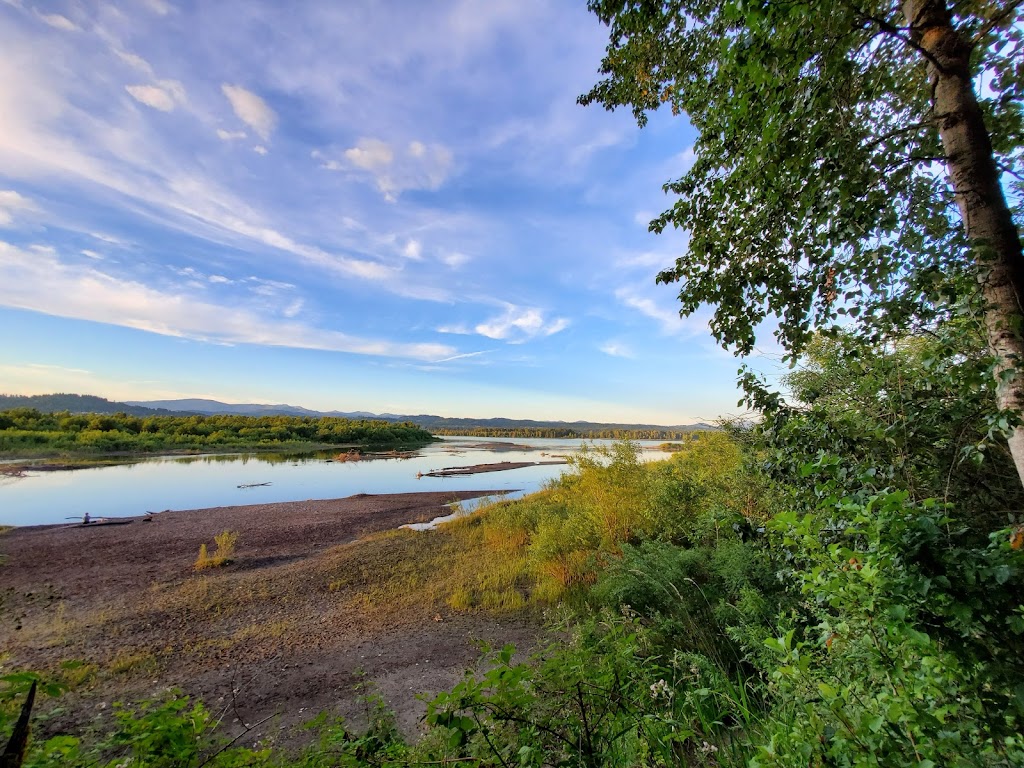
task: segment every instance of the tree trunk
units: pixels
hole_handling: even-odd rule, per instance
[[[962,217],[966,235],[975,253],[986,307],[985,321],[989,348],[998,361],[996,370],[998,406],[1024,416],[1024,256],[1019,236],[1004,195],[989,136],[973,88],[969,64],[972,45],[953,27],[951,15],[944,0],[904,0],[902,8],[912,39],[926,58],[934,111],[946,159],[947,169]],[[1008,444],[1020,478],[1024,484],[1024,430],[1024,426],[1015,429]]]

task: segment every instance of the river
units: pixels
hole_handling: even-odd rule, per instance
[[[562,439],[446,437],[408,457],[341,462],[331,461],[332,453],[276,454],[260,453],[153,457],[130,463],[62,471],[30,471],[23,477],[0,477],[0,525],[30,525],[64,523],[88,513],[92,518],[135,516],[149,512],[342,497],[360,493],[375,494],[423,491],[492,489],[527,493],[539,490],[544,482],[560,475],[568,467],[549,464],[496,472],[450,477],[426,477],[426,473],[444,468],[501,462],[551,462],[577,451],[583,441]],[[640,441],[644,460],[666,457],[655,441]],[[595,444],[609,444],[613,441],[596,440]]]

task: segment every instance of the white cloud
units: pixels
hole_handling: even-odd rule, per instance
[[[544,312],[539,309],[506,304],[505,312],[475,326],[474,332],[489,338],[517,343],[539,336],[550,336],[563,330],[570,324],[567,318],[557,318],[550,322],[546,321]]]
[[[365,138],[360,140],[357,146],[344,151],[344,155],[353,166],[373,172],[390,167],[394,159],[394,153],[389,144],[377,139]],[[333,166],[331,170],[337,170]]]
[[[35,207],[31,201],[14,190],[0,190],[0,226],[7,227],[13,223],[16,213],[27,211],[35,210]]]
[[[658,305],[650,298],[638,296],[627,288],[620,288],[616,293],[616,297],[626,306],[636,310],[645,316],[658,322],[666,333],[679,332],[682,328],[681,320],[678,312],[667,309]]]
[[[167,112],[173,110],[175,105],[172,96],[161,88],[154,86],[136,85],[134,86],[125,86],[128,93],[139,102],[158,110]]]
[[[360,338],[338,331],[317,328],[288,319],[282,321],[255,308],[236,305],[224,306],[197,299],[186,294],[163,290],[102,272],[95,268],[65,264],[52,254],[24,251],[0,240],[0,305],[53,315],[123,326],[164,335],[218,343],[238,343],[322,350],[430,361],[459,354],[457,350],[447,345],[432,343],[412,343]]]
[[[418,261],[422,259],[422,244],[418,241],[414,239],[410,239],[402,249],[402,255],[409,259]]]
[[[637,267],[648,269],[666,268],[670,266],[674,263],[674,257],[663,253],[653,252],[640,252],[626,255],[616,259],[615,265],[620,268],[630,268]]]
[[[216,134],[221,140],[230,141],[241,140],[247,138],[247,133],[244,131],[230,131],[222,129],[217,129]]]
[[[83,255],[95,260],[104,260],[105,257],[101,254],[95,251],[88,249],[83,249],[79,252]]]
[[[571,324],[568,318],[557,318],[542,331],[545,336],[550,336],[560,332],[565,329]]]
[[[163,16],[167,15],[171,11],[172,6],[164,0],[143,0],[143,4],[147,6],[152,11],[158,15]]]
[[[343,159],[330,159],[317,150],[312,156],[323,160],[321,167],[333,171],[345,171],[354,169],[366,172],[374,181],[386,200],[393,202],[405,190],[437,190],[449,176],[453,163],[452,151],[440,144],[425,144],[419,141],[412,141],[403,147],[396,147],[380,139],[364,137],[342,153]]]
[[[220,88],[229,101],[236,116],[265,141],[269,141],[271,134],[277,124],[277,115],[260,96],[240,86],[224,83]]]
[[[258,155],[265,156],[268,152],[267,148],[261,145],[257,145],[253,147],[253,151]]]
[[[44,14],[37,11],[37,15],[43,22],[52,27],[65,31],[76,31],[80,29],[77,25],[65,16],[58,14]]]
[[[613,357],[632,358],[634,357],[632,350],[626,345],[616,341],[610,340],[601,345],[599,349],[606,354]]]
[[[158,85],[133,85],[125,86],[126,91],[136,100],[152,108],[165,112],[171,112],[176,105],[185,103],[186,99],[185,89],[181,83],[173,80],[161,80]]]
[[[479,356],[487,353],[489,350],[481,350],[483,351],[478,351],[453,355],[445,358],[433,361],[432,362],[436,364],[440,363],[449,362],[455,360],[470,358]]]
[[[457,269],[469,261],[470,261],[470,257],[462,252],[447,252],[440,256],[440,261],[453,269]]]
[[[677,309],[664,307],[652,299],[642,295],[636,288],[624,287],[617,290],[615,294],[617,299],[624,305],[657,322],[665,334],[685,334],[690,336],[707,333],[708,328],[709,310],[702,310],[687,317],[681,317]]]
[[[130,247],[130,244],[116,237],[104,233],[90,232],[89,236],[102,242],[119,247]]]
[[[114,48],[115,55],[123,61],[133,67],[150,75],[154,74],[151,65],[145,59],[138,55],[133,53],[116,48]]]

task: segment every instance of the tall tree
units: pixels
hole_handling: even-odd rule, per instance
[[[990,417],[1008,439],[1018,473],[1024,483],[1024,261],[1020,241],[1024,76],[1021,0],[906,0],[902,3],[871,0],[590,0],[589,7],[610,29],[610,41],[600,70],[606,77],[579,101],[631,108],[640,126],[662,104],[687,117],[698,132],[693,166],[683,177],[664,186],[679,199],[650,226],[654,232],[671,225],[689,230],[689,248],[657,280],[681,283],[681,313],[689,314],[705,303],[715,307],[711,328],[719,342],[743,355],[753,349],[762,320],[777,317],[776,336],[792,358],[799,354],[816,330],[854,323],[860,332],[876,339],[912,326],[928,328],[953,312],[982,314],[1000,411]]]

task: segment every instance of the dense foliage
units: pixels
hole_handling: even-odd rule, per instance
[[[231,415],[157,416],[141,417],[124,414],[73,414],[68,412],[44,413],[34,409],[13,409],[0,412],[0,453],[11,455],[69,452],[149,452],[174,449],[247,448],[271,448],[291,443],[338,445],[414,445],[430,443],[431,434],[410,423],[284,416],[254,417]]]
[[[680,285],[681,313],[688,314],[705,305],[712,307],[711,332],[723,346],[746,355],[766,332],[772,332],[791,361],[795,360],[818,331],[854,330],[872,343],[935,327],[967,314],[981,324],[980,345],[989,356],[981,366],[997,385],[992,414],[1015,459],[1017,473],[1024,484],[1024,312],[1024,257],[1020,239],[1024,135],[1024,31],[1020,2],[920,0],[837,3],[809,0],[791,2],[590,0],[589,7],[609,28],[609,43],[600,69],[605,78],[579,101],[630,109],[641,126],[662,105],[686,117],[697,132],[692,167],[664,187],[677,198],[650,226],[655,233],[674,226],[688,232],[686,250],[657,279]]]

